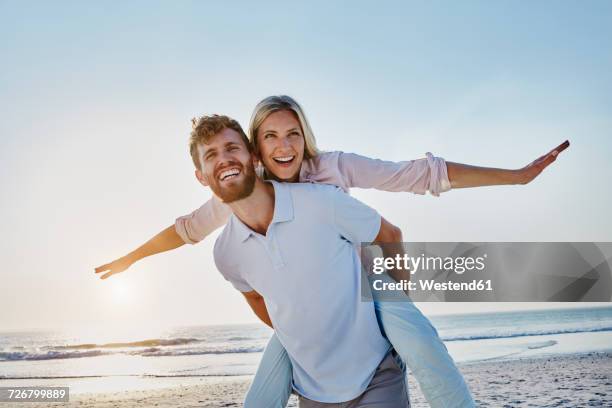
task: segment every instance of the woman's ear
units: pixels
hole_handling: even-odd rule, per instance
[[[202,172],[198,169],[196,169],[195,172],[196,179],[200,182],[203,186],[208,187],[209,185],[208,181]]]

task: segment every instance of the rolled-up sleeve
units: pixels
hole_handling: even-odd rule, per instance
[[[396,192],[410,192],[418,194],[425,194],[428,190],[431,195],[437,196],[451,189],[446,163],[444,159],[439,157],[435,157],[427,151],[425,158],[415,160],[395,162],[369,158],[351,153],[339,153],[338,160],[338,168],[348,187],[365,188],[373,188],[385,191]]]
[[[180,217],[175,220],[175,229],[178,235],[182,238],[185,243],[192,244],[198,243],[215,230],[221,226],[225,225],[231,214],[231,209],[217,198],[213,197],[204,203],[202,206],[191,213]]]

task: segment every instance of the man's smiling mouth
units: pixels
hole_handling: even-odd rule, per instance
[[[237,168],[230,168],[232,169],[225,170],[220,173],[218,177],[219,180],[222,181],[228,180],[236,177],[240,174],[240,170]]]

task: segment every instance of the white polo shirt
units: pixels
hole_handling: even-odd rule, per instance
[[[252,231],[233,214],[215,244],[214,255],[218,269],[239,291],[247,292],[255,290],[263,296],[278,339],[284,346],[292,363],[294,387],[300,394],[312,400],[330,403],[348,401],[360,395],[369,384],[378,365],[390,348],[388,341],[383,337],[377,324],[373,302],[361,302],[361,286],[360,263],[353,244],[373,241],[379,232],[381,219],[377,212],[334,186],[317,184],[279,183],[272,181],[275,192],[275,206],[273,218],[265,236]]]

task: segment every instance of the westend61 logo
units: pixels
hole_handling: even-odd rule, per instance
[[[361,259],[363,275],[362,296],[364,300],[420,301],[487,302],[541,302],[545,301],[564,302],[612,302],[612,272],[610,266],[612,258],[612,242],[586,242],[571,243],[563,242],[542,243],[530,242],[497,242],[491,243],[445,242],[424,243],[362,244]]]
[[[376,274],[380,274],[388,270],[402,270],[409,271],[412,276],[419,271],[435,271],[439,270],[452,271],[458,274],[462,274],[467,271],[471,271],[476,270],[481,271],[485,269],[485,261],[487,255],[486,253],[481,256],[475,257],[456,257],[426,256],[422,254],[418,257],[413,257],[406,254],[397,254],[393,257],[373,257],[372,272]]]

